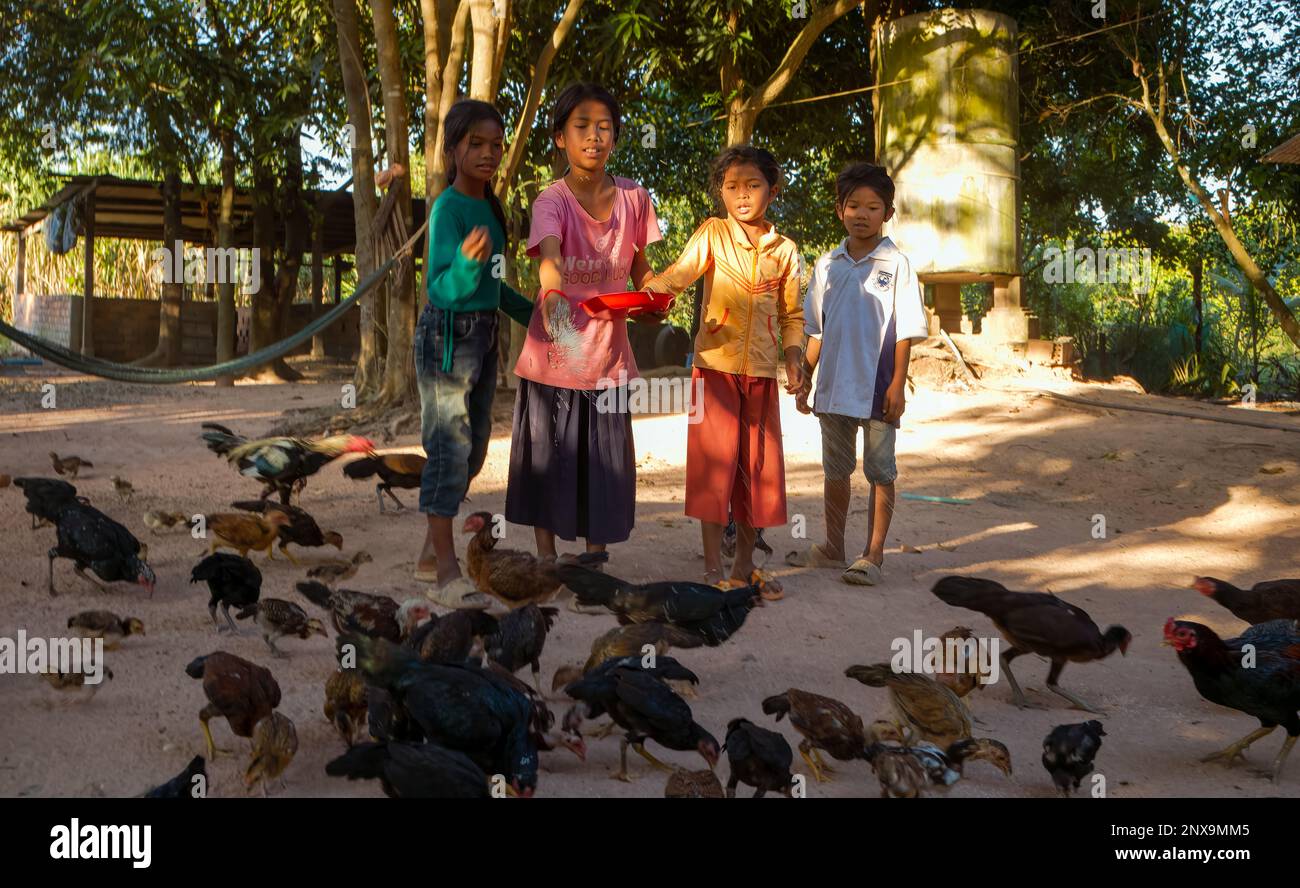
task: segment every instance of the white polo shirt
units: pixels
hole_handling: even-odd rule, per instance
[[[855,261],[847,251],[847,239],[816,262],[804,300],[805,335],[823,340],[813,387],[813,411],[862,418],[883,419],[882,399],[893,378],[896,342],[901,338],[920,341],[929,335],[921,287],[908,259],[887,236],[865,257]]]

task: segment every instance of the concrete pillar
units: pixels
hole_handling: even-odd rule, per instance
[[[936,282],[931,284],[934,296],[934,310],[941,328],[948,333],[962,333],[962,310],[960,288],[959,283]]]
[[[1021,299],[1021,276],[994,276],[993,295],[993,307],[983,319],[982,334],[995,343],[1023,342],[1038,337],[1039,324],[1037,318],[1024,309]]]
[[[94,217],[95,209],[94,190],[87,193],[84,210],[84,290],[79,328],[74,328],[73,338],[79,340],[81,355],[94,356],[93,331],[93,297],[95,280],[94,261],[95,228]]]

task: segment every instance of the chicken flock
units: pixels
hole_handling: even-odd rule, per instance
[[[875,776],[881,797],[910,798],[945,791],[980,762],[1011,779],[1012,759],[1006,744],[986,734],[970,702],[989,676],[975,663],[924,672],[898,671],[887,662],[847,665],[844,675],[885,694],[889,711],[868,724],[844,701],[792,687],[763,698],[759,712],[736,714],[717,735],[695,719],[690,703],[708,684],[672,653],[736,643],[752,610],[781,597],[778,583],[757,570],[745,586],[722,588],[691,581],[628,582],[604,571],[605,552],[547,560],[500,545],[491,513],[475,512],[465,519],[467,575],[484,596],[470,608],[438,611],[426,597],[402,601],[345,587],[372,558],[364,549],[345,557],[343,534],[322,528],[300,504],[308,479],[345,454],[344,475],[355,480],[375,478],[378,509],[403,505],[393,491],[418,489],[425,458],[410,454],[378,454],[363,436],[246,439],[223,425],[203,423],[201,441],[243,476],[262,484],[260,499],[233,501],[229,511],[200,514],[151,510],[141,522],[150,533],[187,532],[208,544],[188,579],[208,592],[207,608],[217,636],[241,634],[240,621],[251,621],[273,660],[291,657],[294,644],[332,637],[339,668],[321,677],[322,717],[339,734],[339,754],[326,763],[325,774],[349,780],[376,780],[388,797],[529,797],[539,790],[542,755],[571,755],[585,763],[589,741],[620,733],[619,780],[632,781],[628,750],[668,775],[664,794],[670,797],[734,797],[742,784],[755,795],[803,796],[808,790],[785,735],[768,727],[784,720],[799,736],[798,755],[815,783],[832,780],[837,769]],[[1282,727],[1287,735],[1266,775],[1276,783],[1300,732],[1300,579],[1268,581],[1243,590],[1217,578],[1199,577],[1192,587],[1251,626],[1231,639],[1198,622],[1169,618],[1162,634],[1202,698],[1258,720],[1259,728],[1205,759],[1230,765],[1252,745]],[[202,686],[194,698],[205,748],[182,772],[142,794],[148,797],[194,797],[218,754],[211,722],[248,741],[247,788],[281,784],[299,746],[296,726],[279,708],[282,690],[270,668],[217,648],[176,666]],[[1011,591],[993,580],[949,575],[933,585],[937,600],[985,616],[1004,640],[999,663],[1017,708],[1029,705],[1010,665],[1026,653],[1048,660],[1046,687],[1075,709],[1100,711],[1060,683],[1065,667],[1127,653],[1133,635],[1121,625],[1101,629],[1084,610],[1051,594]],[[145,543],[94,505],[71,483],[95,464],[78,456],[49,454],[57,477],[16,477],[35,531],[53,525],[56,539],[48,551],[47,592],[56,597],[55,561],[67,560],[78,577],[106,592],[113,583],[136,583],[152,597],[157,583]],[[1043,740],[1042,765],[1056,791],[1071,796],[1093,772],[1106,730],[1094,719],[1055,727]],[[556,598],[565,595],[573,612],[614,617],[594,638],[586,662],[560,666],[544,691],[540,665],[548,634],[562,617]],[[147,633],[144,619],[95,608],[68,616],[67,629],[117,652]],[[288,597],[263,596],[264,577],[252,556],[272,562],[277,550],[302,576]],[[46,673],[56,691],[86,700],[97,691],[77,674]],[[699,756],[705,767],[692,770],[662,762],[655,750]],[[974,644],[974,630],[958,625],[940,639]],[[111,477],[123,504],[136,492],[129,480]],[[319,552],[304,566],[289,547]],[[724,753],[729,767],[725,786],[716,773]]]

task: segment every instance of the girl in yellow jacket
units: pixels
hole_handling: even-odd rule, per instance
[[[747,583],[753,568],[753,548],[758,529],[783,525],[787,522],[777,376],[782,359],[788,376],[786,392],[797,393],[802,383],[803,321],[798,252],[794,242],[778,233],[764,215],[781,186],[781,170],[770,152],[750,146],[731,146],[713,161],[710,187],[726,211],[722,218],[708,218],[694,233],[677,262],[644,285],[644,289],[677,294],[703,275],[704,291],[692,373],[692,397],[703,401],[692,405],[688,439],[685,514],[701,520],[707,582],[722,581],[721,541],[729,510],[738,527],[736,553],[728,585]]]

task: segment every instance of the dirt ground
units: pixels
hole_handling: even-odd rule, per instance
[[[1211,574],[1242,584],[1296,574],[1300,529],[1300,417],[1160,399],[1108,387],[1056,381],[1051,387],[1083,397],[1263,419],[1289,432],[1074,405],[1032,393],[922,384],[911,397],[898,442],[900,492],[967,499],[969,505],[900,500],[887,551],[885,585],[873,589],[844,585],[836,572],[784,568],[779,556],[820,537],[822,522],[818,423],[781,398],[790,513],[806,517],[809,540],[792,539],[790,526],[766,533],[777,554],[768,565],[785,585],[786,599],[754,612],[738,636],[719,648],[677,652],[702,678],[695,718],[722,740],[727,720],[741,715],[771,728],[759,705],[764,697],[795,686],[843,699],[867,720],[888,714],[886,694],[844,677],[845,666],[889,659],[891,640],[966,625],[985,637],[996,632],[983,616],[945,606],[928,592],[935,579],[954,572],[995,578],[1013,589],[1051,591],[1087,609],[1099,624],[1123,623],[1135,637],[1126,657],[1067,667],[1061,683],[1105,709],[1106,740],[1096,762],[1111,796],[1300,796],[1300,760],[1292,761],[1281,785],[1196,760],[1258,727],[1252,718],[1202,701],[1171,649],[1160,645],[1165,619],[1186,614],[1229,632],[1245,626],[1188,587],[1194,575]],[[47,451],[78,455],[96,463],[76,482],[80,491],[146,541],[159,581],[155,598],[123,583],[106,595],[78,581],[65,560],[55,564],[56,599],[45,594],[46,558],[54,530],[32,531],[18,489],[0,490],[4,554],[0,570],[0,636],[61,634],[68,615],[101,607],[143,619],[148,631],[107,656],[115,675],[90,702],[50,702],[52,691],[35,676],[0,675],[0,796],[130,796],[175,775],[203,745],[197,716],[205,697],[182,667],[195,656],[222,648],[270,667],[284,692],[280,710],[295,721],[301,745],[280,793],[295,796],[378,796],[379,785],[329,779],[322,766],[344,748],[322,714],[323,684],[333,668],[333,640],[281,641],[292,659],[274,661],[251,625],[238,637],[218,636],[206,612],[206,590],[187,582],[206,546],[185,533],[152,537],[140,518],[146,510],[218,511],[260,490],[201,445],[198,423],[212,419],[253,436],[273,426],[286,410],[338,403],[342,367],[311,382],[214,388],[127,386],[52,372],[0,379],[0,473],[51,476]],[[702,572],[698,525],[683,516],[685,417],[641,417],[634,423],[638,458],[638,518],[633,538],[612,550],[608,572],[633,579],[698,578]],[[411,574],[425,528],[412,491],[399,492],[408,510],[380,516],[371,482],[352,482],[333,464],[309,481],[300,504],[345,537],[346,554],[363,547],[375,557],[347,586],[403,599],[422,593]],[[946,795],[1050,797],[1054,790],[1039,762],[1042,739],[1053,726],[1091,718],[1044,689],[1047,662],[1027,655],[1014,666],[1036,710],[1012,707],[1006,679],[970,697],[978,735],[999,738],[1010,748],[1016,770],[1011,780],[979,762]],[[563,750],[543,755],[538,796],[658,796],[665,778],[632,755],[633,784],[617,783],[618,735],[593,742],[585,765]],[[555,667],[584,660],[591,640],[614,620],[564,611],[548,640],[542,664],[547,688]],[[487,465],[471,489],[472,509],[503,510],[512,394],[503,390]],[[242,751],[208,766],[212,795],[238,796],[246,746],[214,720],[216,742]],[[840,764],[834,783],[808,785],[808,796],[877,796],[878,786],[865,763]],[[267,595],[294,599],[303,569],[256,555]],[[850,547],[864,544],[866,486],[858,474],[850,522]],[[1280,731],[1252,748],[1251,766],[1269,764],[1282,740]],[[117,473],[135,484],[133,501],[120,502],[108,478]],[[663,759],[695,770],[701,758],[650,746]],[[531,530],[511,525],[504,544],[531,549]],[[57,408],[40,409],[40,383],[56,382]],[[420,451],[417,435],[404,435],[382,449]],[[1107,537],[1092,537],[1096,514],[1105,515]],[[799,737],[784,721],[778,725],[794,746]]]

